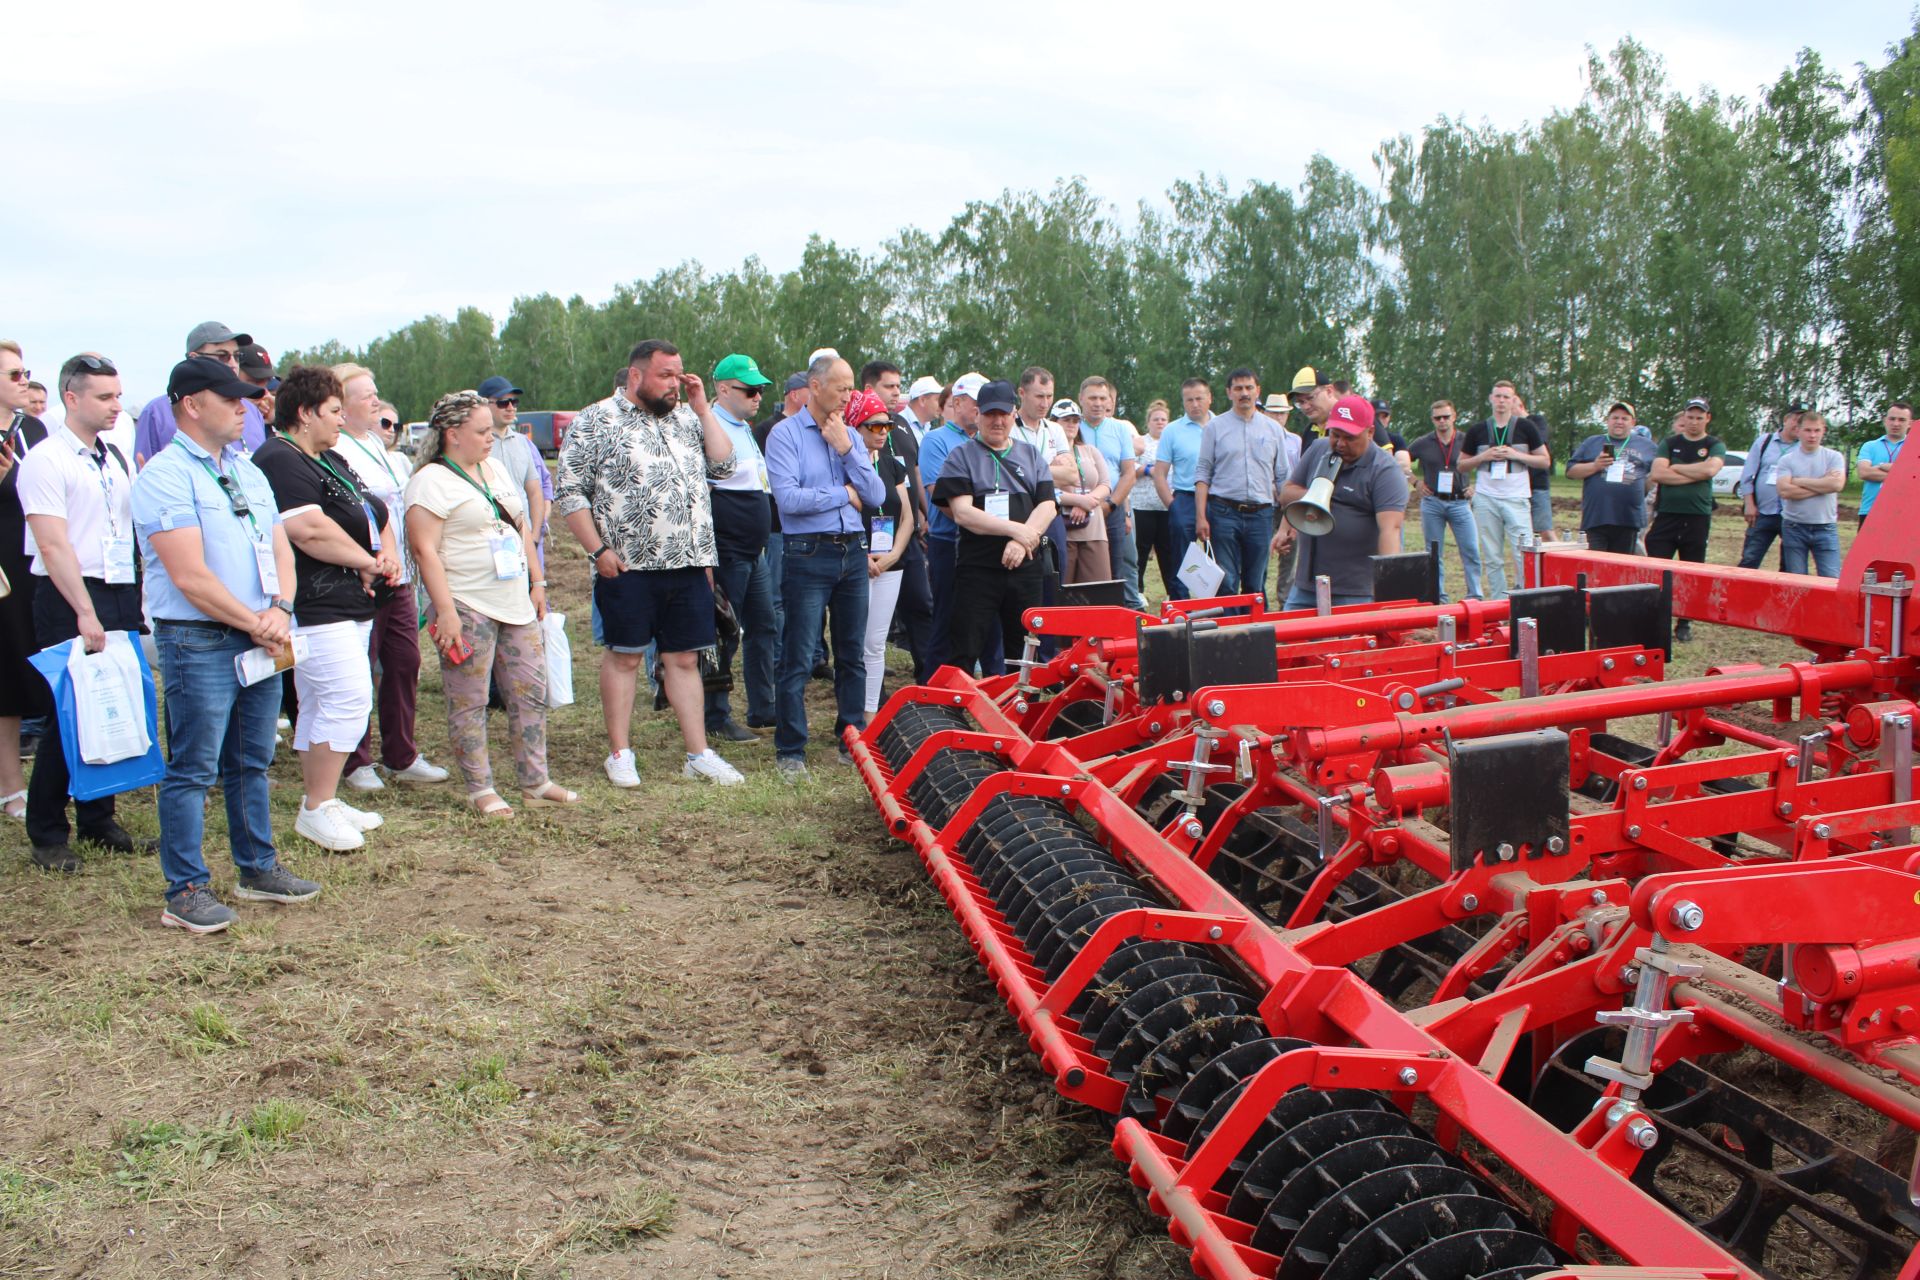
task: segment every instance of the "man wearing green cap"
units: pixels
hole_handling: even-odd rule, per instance
[[[769,480],[765,462],[750,425],[758,415],[771,382],[750,355],[729,354],[714,369],[714,416],[734,444],[736,468],[728,477],[708,480],[718,553],[715,583],[731,604],[741,629],[737,636],[721,635],[718,646],[719,668],[730,671],[735,651],[744,647],[743,676],[749,726],[771,726],[776,718],[775,655],[778,639],[771,574],[765,552],[771,528],[772,511]],[[706,694],[706,726],[708,734],[728,742],[755,741],[756,735],[733,718],[728,691],[718,690]]]

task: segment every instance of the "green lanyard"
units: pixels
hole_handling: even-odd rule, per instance
[[[483,481],[476,481],[470,476],[453,460],[444,457],[439,460],[454,471],[464,480],[483,494],[491,505],[499,522],[503,524],[509,523],[498,501],[491,492],[490,487]]]
[[[324,455],[306,455],[305,451],[288,436],[286,440],[304,455],[309,457],[314,461],[328,474],[345,486],[353,499],[366,505],[365,499],[356,483],[336,470],[326,459]]]
[[[1490,433],[1493,445],[1502,446],[1507,444],[1512,428],[1513,420],[1511,420],[1504,426],[1492,423]]]
[[[1080,458],[1079,450],[1080,446],[1077,442],[1072,451],[1074,463],[1079,484],[1083,490],[1086,486],[1086,479]]]
[[[352,441],[361,451],[374,460],[378,461],[397,489],[398,480],[385,457],[384,451],[377,451],[369,448],[361,441],[343,432],[343,437]]]
[[[228,500],[231,509],[233,496],[220,481],[226,480],[234,486],[234,489],[244,500],[246,496],[236,476],[227,476],[217,470],[208,459],[198,454],[191,454],[207,472]],[[243,517],[253,531],[253,541],[257,542],[261,540],[259,526],[252,513],[250,501]]]
[[[1001,473],[1001,462],[1011,455],[1012,447],[1011,442],[1004,452],[997,453],[989,446],[985,446],[994,463],[995,473],[995,492],[1011,492],[1005,489]]]

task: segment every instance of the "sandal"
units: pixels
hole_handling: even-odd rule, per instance
[[[0,796],[0,814],[18,821],[24,821],[26,814],[26,807],[27,791],[23,789],[5,796]],[[22,804],[19,812],[15,812],[10,808],[16,801]]]
[[[563,807],[581,803],[581,796],[550,781],[535,789],[523,789],[523,801],[530,807]]]
[[[506,818],[512,816],[514,810],[494,791],[490,789],[468,795],[467,802],[481,816],[487,818]]]

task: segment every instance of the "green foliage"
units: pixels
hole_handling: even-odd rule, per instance
[[[905,228],[872,257],[813,235],[794,270],[776,274],[755,257],[718,275],[691,260],[617,287],[603,304],[545,294],[516,299],[501,329],[476,309],[421,319],[353,351],[336,342],[294,357],[365,362],[407,418],[421,418],[437,396],[503,371],[541,408],[575,408],[605,396],[636,339],[667,336],[702,373],[731,351],[749,352],[777,380],[819,346],[834,346],[856,366],[878,355],[949,381],[968,369],[1009,378],[1031,363],[1051,368],[1064,395],[1095,372],[1118,384],[1122,409],[1138,419],[1151,398],[1176,399],[1181,379],[1250,364],[1277,390],[1305,363],[1400,402],[1410,423],[1429,400],[1447,395],[1476,417],[1495,378],[1512,378],[1565,452],[1616,396],[1634,401],[1657,431],[1690,395],[1711,396],[1719,430],[1738,441],[1789,398],[1809,394],[1834,413],[1837,436],[1875,434],[1880,404],[1910,391],[1920,347],[1920,26],[1849,84],[1807,50],[1751,98],[1676,92],[1659,57],[1630,38],[1589,60],[1580,102],[1513,131],[1446,118],[1384,142],[1376,152],[1377,188],[1316,155],[1296,185],[1198,175],[1125,216],[1078,178],[968,203],[943,229]]]

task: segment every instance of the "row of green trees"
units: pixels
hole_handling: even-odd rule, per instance
[[[1920,26],[1874,67],[1843,77],[1807,50],[1755,99],[1677,93],[1657,56],[1630,39],[1589,62],[1582,101],[1517,131],[1444,119],[1380,146],[1373,186],[1319,156],[1293,187],[1257,180],[1236,189],[1217,176],[1182,181],[1128,218],[1077,179],[969,204],[940,232],[908,227],[870,256],[815,235],[794,270],[775,275],[756,257],[722,273],[690,261],[617,288],[603,304],[545,294],[516,299],[503,326],[476,308],[421,319],[356,349],[335,342],[296,358],[356,359],[377,369],[384,391],[410,417],[420,417],[438,394],[503,370],[541,407],[575,407],[605,396],[633,340],[667,335],[703,370],[730,351],[750,352],[775,374],[797,369],[812,348],[832,344],[856,363],[878,355],[949,380],[970,369],[1007,376],[1031,362],[1051,367],[1065,385],[1095,371],[1114,379],[1131,413],[1193,374],[1252,364],[1277,388],[1310,362],[1399,403],[1410,425],[1441,395],[1477,410],[1495,378],[1509,377],[1566,438],[1624,396],[1657,428],[1691,395],[1711,396],[1720,428],[1737,437],[1794,395],[1811,395],[1858,435],[1872,433],[1883,402],[1909,392],[1920,344]]]

